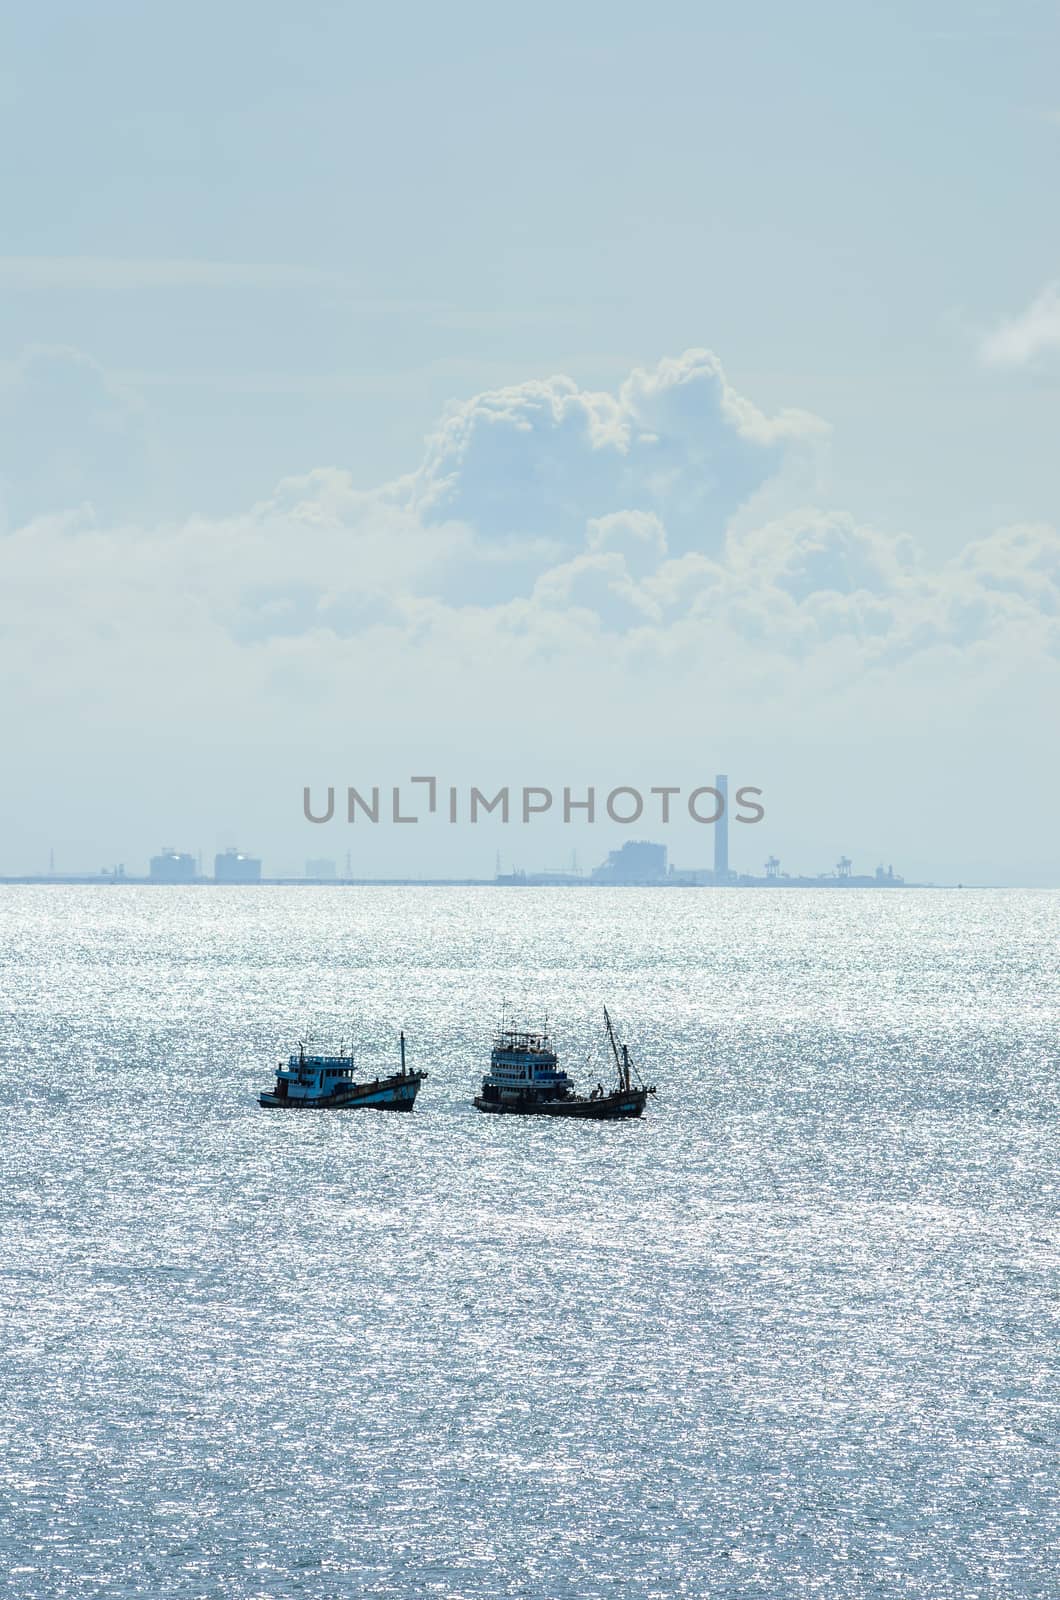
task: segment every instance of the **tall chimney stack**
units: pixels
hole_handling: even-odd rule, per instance
[[[728,832],[728,775],[717,775],[715,779],[715,787],[721,797],[722,812],[714,824],[714,883],[726,883],[729,877]]]

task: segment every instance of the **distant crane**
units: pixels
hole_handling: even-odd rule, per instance
[[[841,856],[836,868],[837,876],[841,879],[849,879],[852,874],[852,863],[851,859],[845,856]]]
[[[765,864],[765,871],[767,879],[777,879],[780,875],[780,860],[775,855],[771,855],[767,860]]]

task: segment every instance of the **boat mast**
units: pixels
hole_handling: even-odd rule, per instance
[[[605,1005],[604,1014],[606,1027],[618,1074],[619,1088],[625,1090],[629,1088],[628,1077],[628,1055],[624,1047],[623,1054],[626,1059],[625,1070],[623,1066],[623,1061],[620,1057],[610,1017]]]
[[[400,1047],[401,1075],[404,1076],[406,1072],[405,1036],[403,1030],[400,1033]]]

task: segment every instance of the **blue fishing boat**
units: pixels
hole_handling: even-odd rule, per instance
[[[298,1053],[289,1057],[286,1066],[280,1061],[274,1088],[260,1092],[258,1105],[267,1109],[341,1109],[372,1108],[411,1112],[421,1083],[427,1078],[427,1071],[407,1069],[405,1038],[403,1031],[400,1036],[400,1071],[388,1076],[362,1081],[355,1080],[353,1055],[342,1051],[337,1055],[312,1053],[301,1043]]]

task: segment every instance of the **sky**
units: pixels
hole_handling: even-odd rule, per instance
[[[457,787],[706,785],[719,770],[764,792],[766,817],[732,841],[734,866],[826,871],[842,855],[932,881],[1060,884],[1054,805],[1060,653],[1060,207],[1060,18],[1046,2],[720,5],[339,6],[101,4],[10,8],[0,28],[0,733],[7,758],[0,798],[0,873],[145,866],[162,843],[204,854],[238,843],[279,875],[348,851],[358,875],[469,873],[599,860],[631,835],[665,841],[679,866],[710,862],[710,832],[689,820],[565,824],[555,812],[530,824],[307,824],[302,789],[390,787],[426,773]]]

